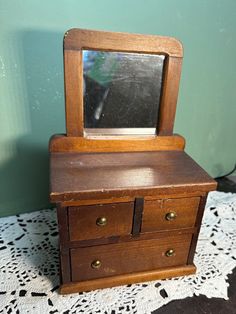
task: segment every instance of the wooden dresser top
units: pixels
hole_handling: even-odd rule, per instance
[[[50,160],[50,199],[52,202],[69,201],[75,201],[79,199],[103,199],[111,197],[140,196],[159,194],[178,193],[205,192],[216,189],[216,182],[195,162],[183,151],[159,151],[155,152],[138,152],[116,153],[51,153]]]

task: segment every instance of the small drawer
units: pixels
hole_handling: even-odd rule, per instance
[[[68,211],[69,223],[69,232],[70,240],[73,241],[93,239],[105,237],[124,235],[130,234],[132,229],[133,211],[134,204],[131,202],[127,203],[118,203],[108,204],[94,205],[73,207],[69,207]]]
[[[142,223],[141,232],[153,232],[161,230],[165,230],[182,228],[193,227],[195,223],[197,213],[200,199],[199,197],[192,197],[190,198],[167,199],[161,200],[145,201],[144,205],[143,218]]]
[[[192,234],[183,234],[185,235],[171,236],[158,239],[144,240],[140,240],[123,243],[112,244],[83,248],[71,249],[72,281],[81,281],[118,275],[122,274],[153,270],[166,267],[186,265],[192,236]]]

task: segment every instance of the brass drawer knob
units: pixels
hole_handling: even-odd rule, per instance
[[[105,226],[107,224],[107,220],[106,217],[99,217],[98,219],[97,217],[96,224],[99,226]]]
[[[95,260],[91,263],[91,267],[94,269],[99,269],[101,266],[101,261],[99,260]]]
[[[174,255],[175,253],[174,249],[170,249],[166,251],[165,254],[167,257],[170,257]]]
[[[171,221],[175,220],[177,216],[175,212],[171,211],[172,212],[168,212],[165,217],[167,219],[165,220]]]

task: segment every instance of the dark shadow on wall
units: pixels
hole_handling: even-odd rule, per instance
[[[14,155],[0,169],[0,216],[4,216],[19,213],[33,211],[49,206],[49,171],[48,142],[51,135],[55,133],[61,133],[65,132],[64,98],[63,73],[63,33],[56,33],[44,31],[24,31],[14,34],[14,41],[15,53],[18,57],[22,84],[16,86],[16,90],[13,91],[15,95],[25,95],[17,103],[12,104],[13,110],[16,105],[16,113],[24,112],[24,117],[22,114],[16,115],[15,119],[21,119],[20,124],[24,123],[24,120],[27,125],[25,135],[8,144],[14,147]],[[8,124],[11,125],[15,122],[9,119]],[[21,86],[25,86],[23,92]]]

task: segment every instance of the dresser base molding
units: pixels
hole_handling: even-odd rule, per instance
[[[163,269],[141,272],[121,275],[110,277],[85,281],[77,282],[73,282],[60,285],[60,294],[66,294],[75,293],[94,290],[102,288],[108,288],[122,285],[131,284],[139,282],[144,282],[148,281],[164,279],[181,276],[190,275],[196,273],[196,268],[194,264],[190,265],[186,265],[166,268],[161,268]]]

